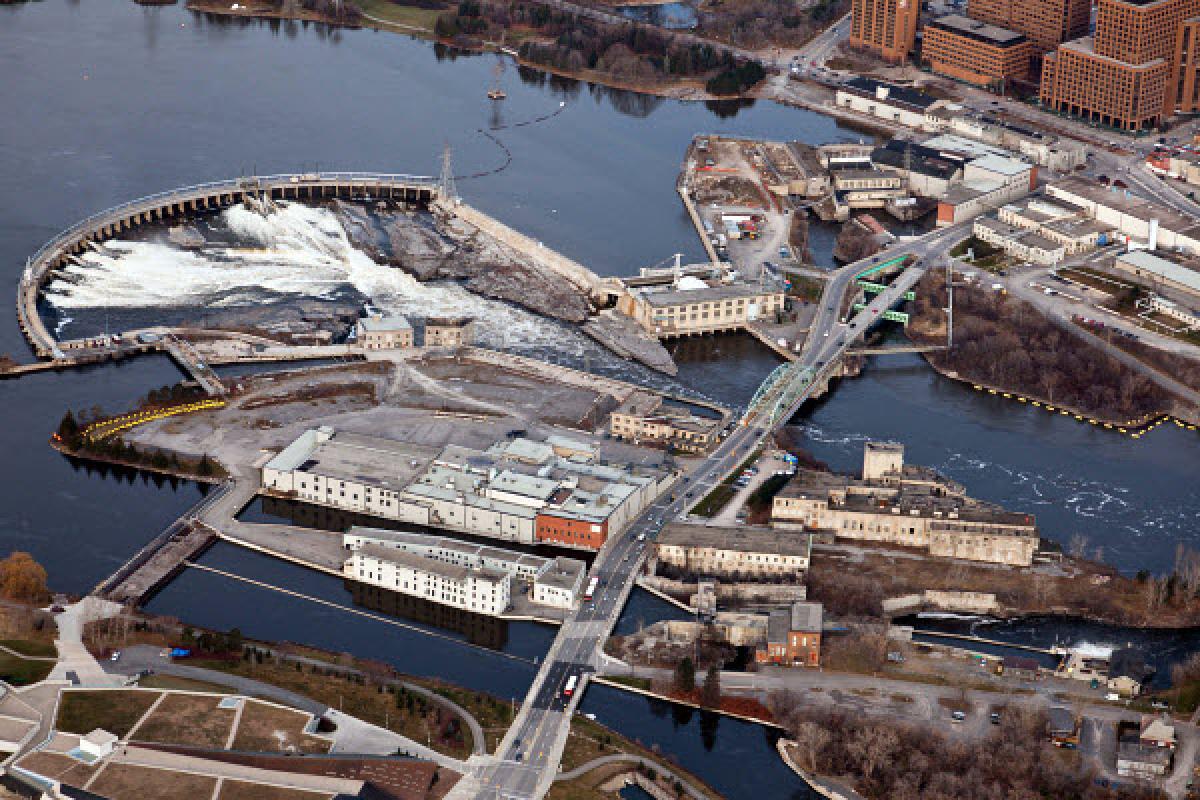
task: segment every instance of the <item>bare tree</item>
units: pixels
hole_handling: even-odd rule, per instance
[[[802,768],[811,773],[818,772],[818,759],[825,748],[832,739],[832,734],[823,727],[813,722],[805,721],[796,726],[792,732],[795,740]]]

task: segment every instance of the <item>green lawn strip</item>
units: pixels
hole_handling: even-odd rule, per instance
[[[64,691],[61,696],[56,727],[60,731],[84,735],[99,727],[122,738],[126,737],[132,728],[158,697],[158,692],[113,690],[109,691]]]
[[[57,650],[52,641],[19,639],[2,639],[0,644],[23,655],[34,657],[48,657],[53,658],[57,656]]]

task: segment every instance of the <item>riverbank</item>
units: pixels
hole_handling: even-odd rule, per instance
[[[237,8],[220,0],[188,0],[186,8],[193,11],[232,18],[300,21],[320,23],[338,27],[365,28],[390,33],[398,33],[428,40],[443,46],[470,53],[502,53],[511,57],[519,67],[536,70],[554,76],[604,86],[608,88],[676,100],[705,101],[735,100],[753,96],[753,90],[735,95],[717,95],[704,90],[704,78],[657,79],[653,81],[622,79],[605,72],[589,68],[568,69],[523,58],[515,49],[495,42],[458,37],[452,40],[438,35],[436,29],[438,16],[453,11],[454,5],[436,10],[369,1],[360,3],[363,12],[356,22],[339,21],[316,11],[305,10],[298,6],[291,10],[262,5],[238,4]],[[529,37],[520,33],[512,38],[518,40]],[[723,44],[713,41],[713,48],[724,48]],[[399,16],[391,20],[380,13]]]

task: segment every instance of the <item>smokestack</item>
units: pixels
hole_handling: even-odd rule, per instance
[[[1150,220],[1149,227],[1148,248],[1151,252],[1157,249],[1159,221],[1156,217]]]

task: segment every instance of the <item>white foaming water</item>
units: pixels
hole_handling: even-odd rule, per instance
[[[382,311],[422,317],[461,314],[477,317],[476,333],[484,345],[516,349],[552,347],[568,356],[582,356],[590,341],[576,330],[500,302],[487,300],[455,284],[423,284],[400,269],[381,265],[352,246],[336,215],[325,209],[288,202],[266,217],[237,205],[221,213],[222,223],[248,245],[236,246],[210,245],[198,250],[181,250],[162,243],[113,240],[81,256],[81,264],[64,268],[66,279],[55,280],[45,289],[48,302],[59,310],[78,308],[234,307],[272,303],[284,296],[332,298],[341,290],[353,287]]]
[[[1109,658],[1115,649],[1114,645],[1100,644],[1084,641],[1070,647],[1071,650],[1078,652],[1081,656],[1091,658]]]
[[[966,614],[951,612],[919,612],[916,617],[923,619],[944,619],[948,620],[981,621],[985,618],[978,615],[972,614]]]

